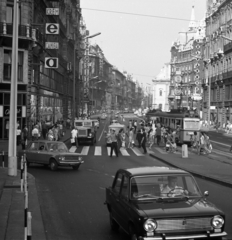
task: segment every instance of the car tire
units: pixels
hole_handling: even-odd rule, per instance
[[[53,158],[50,162],[50,168],[52,171],[56,171],[58,167],[57,163]]]
[[[136,232],[134,227],[131,223],[129,226],[129,234],[130,240],[138,240]]]
[[[78,170],[80,165],[76,165],[78,166],[72,166],[73,170]]]
[[[110,212],[109,217],[111,230],[115,232],[117,232],[119,230],[119,226],[117,222],[113,219],[112,214],[112,212]]]

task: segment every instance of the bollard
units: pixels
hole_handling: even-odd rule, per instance
[[[26,189],[25,192],[25,202],[24,217],[24,239],[27,240],[27,219],[28,205],[28,193]]]
[[[22,155],[21,160],[21,192],[23,192],[23,186],[24,182],[23,178],[24,164],[24,159]]]
[[[31,240],[32,238],[32,217],[31,212],[28,212],[28,216],[27,214],[28,218],[28,219],[27,234],[27,240]]]
[[[182,158],[188,158],[188,148],[186,144],[183,144],[182,147]]]

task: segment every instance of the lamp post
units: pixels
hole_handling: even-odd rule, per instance
[[[18,71],[18,13],[18,1],[14,0],[14,9],[13,28],[12,49],[12,58],[11,79],[11,88],[10,101],[9,132],[8,156],[8,175],[11,176],[17,176],[17,155],[16,157],[17,151],[16,141],[17,121],[17,93]]]
[[[89,87],[89,43],[88,39],[95,37],[101,34],[100,32],[98,33],[82,38],[83,42],[85,40],[86,49],[85,56],[85,76],[84,87],[87,91]],[[87,115],[88,113],[88,105],[86,101],[85,103],[85,109]]]
[[[98,84],[99,83],[103,81],[101,79],[100,81],[93,83],[92,84],[92,93],[91,104],[92,102],[91,107],[91,112],[93,112],[93,89],[94,85]],[[94,79],[94,78],[93,77],[93,79]]]

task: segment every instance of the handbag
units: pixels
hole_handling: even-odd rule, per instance
[[[71,143],[75,143],[75,139],[73,138],[71,138]]]

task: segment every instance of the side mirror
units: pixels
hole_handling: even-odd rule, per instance
[[[207,191],[205,191],[204,194],[205,197],[208,197],[209,196],[209,192]]]

